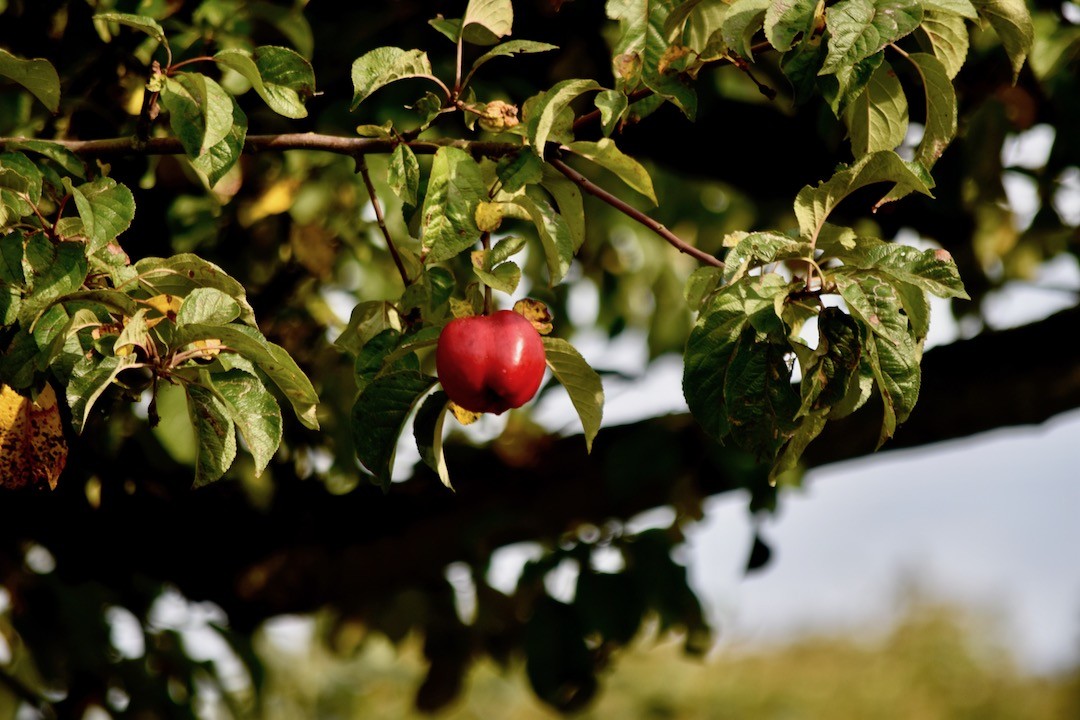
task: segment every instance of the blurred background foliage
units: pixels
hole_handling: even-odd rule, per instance
[[[0,497],[0,717],[15,717],[18,705],[70,718],[96,707],[117,717],[406,717],[413,705],[432,710],[451,703],[466,682],[473,689],[451,712],[460,717],[547,717],[524,684],[554,707],[579,710],[607,685],[585,717],[789,717],[1064,718],[1079,714],[1077,677],[1026,679],[953,612],[916,606],[893,633],[875,644],[822,637],[767,651],[728,650],[701,666],[680,659],[672,644],[646,650],[661,629],[681,632],[680,649],[702,654],[713,636],[677,555],[684,525],[699,517],[704,494],[741,486],[753,489],[753,510],[768,509],[777,499],[754,463],[721,449],[680,446],[679,421],[601,437],[591,460],[568,452],[559,467],[569,475],[584,466],[604,479],[592,517],[622,518],[649,505],[675,507],[673,525],[633,535],[617,518],[592,525],[565,515],[558,498],[535,496],[521,507],[483,504],[495,487],[541,485],[529,463],[562,446],[524,414],[454,439],[450,460],[462,482],[454,499],[423,471],[382,497],[356,466],[348,422],[355,391],[351,358],[332,345],[356,302],[392,297],[399,282],[351,158],[294,151],[249,155],[210,192],[181,157],[129,157],[112,161],[111,175],[136,190],[137,218],[122,240],[132,258],[192,251],[219,264],[245,285],[263,331],[314,377],[324,403],[319,434],[288,422],[283,446],[261,479],[242,455],[226,481],[192,496],[190,429],[167,421],[148,428],[143,407],[114,387],[99,404],[105,409],[73,443],[63,483],[53,496]],[[47,57],[59,70],[64,92],[60,114],[51,117],[15,86],[0,84],[0,136],[99,138],[133,134],[153,46],[134,32],[103,42],[89,18],[108,9],[158,16],[171,34],[178,61],[222,48],[284,43],[311,58],[319,84],[307,119],[286,122],[248,94],[239,98],[254,133],[313,131],[350,136],[358,123],[416,123],[408,109],[423,90],[411,80],[394,84],[350,115],[350,63],[379,44],[428,48],[438,75],[453,75],[453,47],[425,23],[437,13],[459,16],[463,2],[320,3],[231,0],[0,0],[0,45],[20,57]],[[1075,263],[1080,246],[1080,5],[1036,0],[1036,49],[1014,87],[1007,57],[992,32],[973,30],[968,62],[957,78],[961,135],[936,166],[936,201],[914,196],[865,218],[868,196],[857,194],[837,211],[888,239],[906,233],[950,250],[974,302],[954,306],[967,336],[983,330],[982,304],[1010,281],[1032,281],[1049,261]],[[661,203],[652,216],[704,251],[719,252],[725,233],[791,225],[794,194],[846,159],[842,125],[819,100],[797,106],[774,59],[765,54],[754,76],[780,94],[769,102],[747,75],[732,67],[709,69],[699,79],[700,109],[693,125],[669,106],[623,131],[619,147],[648,164]],[[587,199],[588,239],[565,284],[547,288],[537,252],[526,260],[527,292],[553,307],[558,336],[640,337],[650,359],[681,352],[692,320],[681,293],[694,263],[608,207]],[[476,79],[477,98],[516,103],[566,77],[611,78],[603,2],[515,1],[515,36],[558,44],[558,54],[491,63]],[[541,549],[510,593],[487,585],[490,556],[501,544],[533,539]],[[277,647],[264,621],[285,612],[317,612],[314,639],[300,650]],[[409,236],[409,226],[384,184],[385,158],[369,160],[396,238]],[[574,600],[553,598],[546,579],[563,562],[579,569]],[[1034,159],[1009,150],[1030,133],[1041,134],[1050,152]],[[463,614],[445,559],[474,596],[474,617]],[[1024,218],[1007,201],[1009,187],[1033,201]],[[590,167],[587,172],[608,188],[619,184]],[[612,567],[594,559],[600,552],[618,556]],[[449,508],[468,508],[468,527]]]

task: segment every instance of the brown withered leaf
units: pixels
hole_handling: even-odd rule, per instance
[[[529,298],[524,298],[516,302],[513,307],[513,311],[521,315],[531,322],[539,334],[543,335],[547,335],[551,333],[553,329],[552,323],[553,317],[547,305],[540,301]]]
[[[0,487],[15,489],[26,487],[47,487],[54,489],[68,457],[55,391],[47,383],[34,402],[5,385],[0,386]]]

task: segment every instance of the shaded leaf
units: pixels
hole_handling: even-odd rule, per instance
[[[813,29],[818,0],[770,0],[764,18],[764,28],[766,37],[774,48],[782,52],[790,50],[797,36],[809,34]]]
[[[1034,44],[1034,28],[1030,13],[1024,0],[973,0],[980,16],[988,20],[998,35],[1009,57],[1013,72],[1013,82],[1015,83],[1022,67]]]
[[[196,454],[194,488],[202,487],[220,479],[232,464],[236,454],[235,424],[230,416],[229,409],[223,400],[211,390],[198,384],[190,383],[184,385],[188,403],[188,413],[195,431]]]
[[[94,404],[100,396],[122,370],[135,363],[135,355],[120,357],[110,356],[104,357],[94,356],[83,357],[74,367],[66,389],[66,399],[72,415],[72,425],[77,433],[81,433],[85,423]]]
[[[438,382],[435,378],[413,371],[397,371],[376,377],[359,396],[352,409],[352,433],[357,456],[364,465],[385,489],[389,486],[396,446],[405,422],[415,405]]]
[[[452,488],[443,450],[443,432],[445,420],[449,409],[449,399],[441,389],[429,395],[417,412],[413,428],[414,436],[420,456],[423,462],[436,472],[444,485],[448,488]]]
[[[969,47],[969,35],[967,25],[962,17],[948,13],[927,10],[920,28],[920,42],[940,60],[949,79],[954,79],[966,60]]]
[[[59,78],[55,69],[49,61],[42,59],[23,60],[0,48],[0,77],[6,77],[27,89],[54,114],[59,111],[60,89]]]
[[[241,434],[254,459],[256,476],[261,474],[272,458],[282,439],[282,420],[278,403],[259,378],[238,368],[223,372],[217,372],[210,376],[213,389],[220,395],[228,415]]]
[[[247,300],[244,286],[230,276],[220,267],[193,254],[185,253],[165,258],[150,257],[139,260],[135,264],[140,283],[155,295],[169,295],[183,297],[196,288],[207,287],[218,289],[236,300],[241,309],[240,319],[250,325],[255,326],[254,312]]]
[[[168,45],[164,30],[156,20],[148,16],[119,12],[103,12],[95,15],[93,19],[98,22],[115,23],[142,31],[164,45]]]

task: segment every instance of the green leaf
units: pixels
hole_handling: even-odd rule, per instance
[[[906,316],[901,313],[901,301],[895,287],[875,272],[840,268],[833,275],[841,294],[852,314],[867,331],[863,348],[884,405],[884,417],[878,441],[878,447],[894,434],[898,424],[906,420],[917,401],[920,383],[919,348],[909,328]]]
[[[287,352],[279,346],[268,341],[254,328],[237,325],[189,324],[177,327],[173,340],[175,348],[182,348],[200,340],[218,340],[226,347],[252,362],[273,381],[289,400],[297,417],[306,427],[317,430],[319,426],[317,415],[318,397],[310,381]]]
[[[212,147],[202,156],[192,160],[192,164],[195,169],[206,175],[208,188],[213,188],[238,161],[242,153],[246,137],[247,127],[247,119],[235,99],[230,96],[232,111],[232,125],[225,138]]]
[[[673,102],[691,121],[696,116],[697,94],[676,75],[665,72],[666,56],[672,47],[665,32],[668,17],[676,3],[671,0],[607,0],[606,13],[610,19],[619,21],[619,34],[612,50],[617,89],[629,94],[643,85],[660,97]]]
[[[908,124],[908,104],[902,88],[892,68],[887,62],[878,67],[867,86],[855,101],[847,106],[843,117],[848,128],[853,153],[856,158],[878,151],[894,149],[900,145],[906,136]]]
[[[175,321],[176,325],[196,324],[225,325],[240,317],[241,310],[239,305],[233,297],[215,288],[196,288],[185,297],[176,316]]]
[[[510,295],[516,290],[521,278],[521,270],[514,262],[504,262],[488,270],[474,265],[474,273],[485,285],[493,289]]]
[[[440,15],[435,18],[429,20],[428,24],[433,28],[452,42],[457,43],[460,38],[462,22],[461,18],[449,19],[443,17]]]
[[[602,130],[605,137],[609,136],[613,133],[628,107],[628,100],[625,94],[617,90],[603,90],[596,95],[594,102],[600,113]]]
[[[400,143],[395,146],[391,156],[388,171],[388,183],[391,189],[402,201],[406,205],[415,206],[417,202],[420,180],[420,169],[418,161],[412,149],[404,143]]]
[[[230,416],[229,408],[219,396],[208,388],[193,383],[184,385],[188,402],[188,413],[195,431],[196,455],[194,488],[202,487],[220,479],[232,464],[236,454],[235,424]]]
[[[965,21],[962,17],[948,13],[926,10],[919,34],[920,43],[941,61],[949,78],[953,79],[965,63],[969,47],[969,32]]]
[[[551,205],[543,194],[533,187],[526,189],[526,194],[514,198],[513,203],[526,211],[533,222],[536,228],[545,252],[551,284],[555,285],[563,279],[569,269],[574,253],[574,241],[569,227],[564,219]]]
[[[315,94],[315,77],[310,62],[291,49],[273,46],[261,46],[256,48],[253,54],[241,49],[229,49],[218,52],[213,58],[216,62],[241,74],[270,108],[280,115],[295,119],[307,117],[307,110],[304,104],[307,99]]]
[[[442,147],[435,153],[422,212],[421,236],[424,248],[428,250],[427,262],[432,263],[447,260],[475,244],[480,238],[481,233],[476,224],[475,213],[478,202],[487,201],[487,191],[479,165],[468,153],[453,147]]]
[[[20,322],[28,328],[40,312],[56,300],[79,289],[87,278],[88,268],[84,244],[76,242],[60,242],[55,245],[40,234],[35,234],[27,242],[23,267],[27,283],[30,287],[30,293],[24,296],[19,315]]]
[[[479,57],[473,64],[468,77],[472,76],[480,67],[495,58],[508,56],[546,52],[558,49],[558,46],[541,42],[522,40],[513,40],[497,45]]]
[[[819,89],[819,82],[818,73],[824,61],[826,54],[826,44],[820,41],[812,42],[804,40],[793,49],[782,56],[780,63],[780,68],[792,86],[794,104],[801,105],[820,94],[825,95],[826,86]]]
[[[392,303],[384,301],[369,301],[355,305],[346,328],[334,342],[336,346],[354,355],[358,355],[362,349],[370,340],[389,328],[399,332],[402,328],[400,316]]]
[[[827,24],[829,32],[828,53],[824,64],[819,74],[830,74],[879,52],[887,45],[907,35],[920,25],[923,13],[919,0],[842,0],[827,9]]]
[[[7,148],[11,150],[25,150],[43,155],[56,163],[67,173],[78,178],[85,178],[86,170],[86,164],[79,156],[60,144],[43,140],[30,139],[6,143]]]
[[[603,138],[597,142],[579,141],[568,144],[567,147],[573,152],[592,161],[613,173],[633,189],[651,200],[654,205],[658,204],[651,178],[645,168],[636,160],[624,154],[610,138]]]
[[[771,0],[736,0],[729,8],[724,18],[721,33],[725,45],[747,59],[753,59],[753,54],[751,49],[753,36],[762,28],[766,13],[772,4]]]
[[[710,266],[696,268],[687,280],[684,292],[684,297],[691,311],[697,312],[706,299],[721,285],[723,269]]]
[[[595,80],[568,79],[558,83],[541,95],[535,105],[531,107],[526,120],[527,133],[533,152],[542,157],[547,143],[557,119],[573,100],[584,93],[603,89]]]
[[[217,82],[199,73],[182,72],[166,78],[160,97],[163,105],[169,113],[170,125],[174,133],[179,139],[188,157],[195,160],[227,138],[234,124],[234,101]]]
[[[978,20],[978,13],[976,7],[968,0],[920,0],[924,10],[933,12],[958,16],[972,20]]]
[[[745,235],[729,252],[725,258],[725,265],[722,271],[722,283],[727,284],[746,276],[750,269],[783,259],[805,257],[809,255],[810,250],[805,240],[770,232],[758,232]]]
[[[141,15],[118,12],[105,12],[94,15],[93,19],[97,22],[115,23],[142,31],[167,47],[168,43],[163,29],[159,23],[153,18]]]
[[[168,294],[184,297],[196,288],[205,287],[214,288],[223,292],[235,300],[241,308],[240,320],[249,325],[255,326],[254,312],[247,300],[244,286],[226,273],[220,267],[193,254],[185,253],[165,258],[150,257],[137,261],[134,266],[141,284],[153,294]]]
[[[54,67],[47,60],[41,59],[22,60],[0,48],[0,77],[6,77],[27,89],[54,114],[59,111],[60,89],[59,78]]]
[[[881,151],[863,156],[850,166],[839,170],[830,180],[820,183],[817,187],[805,186],[798,194],[794,207],[802,236],[814,242],[829,215],[841,201],[855,190],[877,182],[892,181],[911,186],[914,190],[932,197],[925,179],[892,151]]]
[[[604,395],[602,384],[599,376],[571,344],[560,338],[547,336],[542,337],[547,363],[557,381],[565,387],[580,418],[588,451],[591,452],[592,443],[600,428],[603,413]]]
[[[405,422],[415,405],[438,382],[435,378],[413,371],[398,371],[379,376],[372,381],[359,396],[352,409],[352,431],[357,457],[385,489],[389,486],[397,443]]]
[[[354,89],[354,94],[350,110],[355,110],[358,105],[378,89],[388,84],[402,79],[432,75],[432,69],[426,53],[418,50],[407,51],[396,47],[382,47],[370,51],[354,61],[352,68],[352,78]]]
[[[123,329],[113,345],[113,352],[121,356],[120,350],[127,347],[136,347],[146,349],[148,342],[148,328],[145,317],[147,311],[145,308],[139,310],[131,317],[125,319]]]
[[[858,239],[853,249],[831,253],[826,253],[826,257],[837,257],[847,266],[880,272],[943,298],[956,298],[969,299],[955,263],[949,252],[942,249],[919,250],[913,247],[896,243],[870,242],[865,239]]]
[[[525,248],[526,242],[525,238],[511,236],[504,238],[498,242],[487,255],[488,267],[497,265],[505,261]]]
[[[866,89],[878,68],[884,63],[884,52],[879,52],[852,65],[841,67],[836,73],[818,78],[821,88],[821,93],[837,117]]]
[[[479,45],[493,45],[498,42],[500,38],[510,34],[513,21],[513,9],[511,0],[469,0],[462,22],[461,38],[468,43]]]
[[[83,357],[74,367],[66,389],[67,402],[71,412],[73,429],[80,435],[95,402],[122,370],[136,362],[135,355],[101,357],[94,355],[87,357]]]
[[[923,137],[915,153],[915,161],[928,172],[955,136],[957,131],[957,101],[954,88],[942,62],[932,55],[923,53],[913,53],[906,58],[914,65],[923,83],[926,106],[926,117]],[[896,200],[910,193],[913,188],[901,184],[886,196],[880,203]]]
[[[413,427],[414,437],[422,461],[438,473],[440,479],[447,488],[453,489],[451,484],[443,450],[443,431],[448,408],[449,399],[443,391],[436,391],[427,398],[417,412]]]
[[[772,46],[782,52],[786,52],[793,46],[795,38],[801,35],[808,35],[813,29],[818,0],[771,0],[764,16],[764,28],[766,37]]]
[[[281,443],[283,428],[280,410],[277,402],[257,376],[239,369],[232,369],[224,372],[216,372],[210,375],[211,386],[223,401],[228,417],[239,430],[254,460],[256,475],[261,475]]]
[[[535,154],[523,149],[513,156],[500,160],[497,167],[497,174],[502,186],[502,191],[509,194],[515,193],[526,185],[540,182],[543,176],[543,161]]]
[[[1013,72],[1013,83],[1017,80],[1021,69],[1034,44],[1034,28],[1030,13],[1024,0],[973,0],[980,16],[988,20],[1001,40],[1010,59]]]
[[[794,418],[799,406],[799,398],[791,383],[791,372],[785,357],[791,348],[786,340],[787,330],[777,313],[777,304],[788,292],[787,280],[778,275],[769,273],[759,276],[748,276],[724,287],[710,298],[689,336],[685,356],[683,392],[693,415],[711,437],[722,442],[727,438],[743,448],[764,456],[773,456],[796,426]]]
[[[13,152],[0,154],[0,225],[4,224],[8,217],[19,218],[31,215],[40,201],[44,176],[34,163],[21,153]]]
[[[543,168],[543,179],[541,185],[555,200],[560,214],[569,229],[573,244],[575,254],[584,243],[586,228],[582,193],[578,185],[567,178],[558,171],[545,164]]]
[[[800,384],[801,404],[798,416],[804,416],[816,411],[827,410],[844,400],[853,376],[857,373],[862,354],[862,340],[859,327],[854,319],[838,308],[827,307],[818,314],[818,344],[812,355],[813,360],[803,367],[803,376]]]
[[[132,192],[125,185],[116,183],[113,179],[102,177],[76,187],[72,185],[69,179],[64,179],[64,186],[72,196],[82,221],[83,231],[89,240],[89,252],[93,253],[101,249],[130,227],[135,215],[135,204]]]

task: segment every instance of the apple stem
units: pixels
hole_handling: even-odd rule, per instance
[[[493,311],[493,299],[492,288],[485,284],[484,305],[484,315],[491,315]],[[490,250],[491,245],[490,232],[483,232],[481,236],[481,241],[483,249],[486,251]]]
[[[362,154],[357,154],[355,158],[357,172],[361,174],[368,192],[376,217],[378,225],[386,241],[390,253],[405,286],[409,286],[411,282],[400,255],[393,241],[383,215],[382,211],[366,162],[366,157]]]

